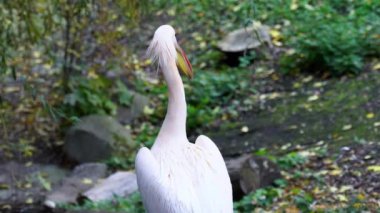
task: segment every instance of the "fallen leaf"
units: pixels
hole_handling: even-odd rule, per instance
[[[348,200],[346,196],[341,194],[337,195],[338,200],[341,202],[347,202]]]
[[[371,119],[374,118],[375,114],[371,112],[372,113],[367,113],[366,116],[367,119]]]
[[[89,185],[93,183],[93,181],[91,179],[87,178],[83,178],[82,181],[83,184]]]
[[[345,186],[342,186],[339,190],[340,193],[344,193],[345,192],[353,189],[353,186],[347,185],[343,185]]]
[[[311,81],[313,78],[313,76],[309,76],[302,79],[303,84],[304,83],[307,83]]]
[[[346,131],[352,129],[352,125],[350,124],[346,125],[344,125],[342,129],[344,131]]]
[[[374,65],[373,68],[375,70],[380,70],[380,63],[378,63]]]
[[[368,166],[367,169],[368,171],[377,172],[375,173],[380,173],[380,165],[375,165],[371,166]]]
[[[149,107],[150,106],[145,106],[143,110],[143,113],[146,115],[152,115],[154,113],[154,109]]]
[[[341,174],[342,172],[342,170],[338,169],[336,169],[329,172],[329,174],[333,176],[337,176]]]
[[[241,128],[241,132],[246,133],[250,130],[249,129],[247,126],[244,126]]]
[[[270,32],[270,34],[273,39],[273,40],[277,40],[278,41],[281,37],[281,33],[277,30],[275,29],[271,29]]]
[[[25,202],[27,204],[33,204],[33,198],[27,198]]]
[[[308,97],[308,99],[309,102],[315,101],[319,99],[319,96],[318,95],[315,95]]]

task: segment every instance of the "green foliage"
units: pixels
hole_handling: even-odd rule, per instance
[[[307,160],[308,159],[297,152],[291,152],[287,154],[286,155],[276,159],[276,162],[280,168],[284,169],[288,169],[304,164]]]
[[[365,57],[376,54],[380,54],[380,50],[378,47],[380,44],[379,40],[375,38],[376,32],[375,28],[377,24],[372,24],[373,19],[380,21],[380,16],[368,11],[364,14],[356,15],[341,14],[329,5],[324,5],[311,12],[302,12],[302,21],[293,21],[292,32],[288,32],[288,45],[294,49],[290,51],[282,57],[280,63],[283,69],[287,72],[302,70],[318,72],[328,72],[336,76],[348,73],[359,73],[363,68]],[[367,5],[364,3],[357,8],[350,10],[354,13]]]
[[[278,1],[273,0],[271,1],[257,1],[256,18],[266,23],[282,25],[282,30],[284,33],[284,42],[289,49],[280,59],[280,65],[283,72],[290,72],[297,73],[302,71],[330,73],[332,75],[337,76],[350,73],[358,73],[362,70],[366,57],[371,56],[380,55],[380,41],[377,37],[380,31],[380,3],[377,1],[334,1],[334,0],[318,2],[319,1],[284,1],[281,7],[278,6]]]
[[[114,199],[108,201],[94,202],[89,201],[85,201],[83,205],[67,205],[62,206],[60,207],[64,208],[68,210],[79,211],[87,210],[105,212],[128,212],[141,213],[145,212],[145,211],[142,204],[141,198],[139,193],[135,193],[126,198],[118,197],[114,197]]]
[[[126,106],[130,106],[133,100],[133,95],[130,91],[125,85],[126,84],[122,83],[120,80],[116,82],[116,91],[118,96],[118,100],[119,104]]]
[[[78,77],[73,79],[70,81],[69,88],[69,92],[65,95],[62,108],[65,116],[71,120],[75,120],[82,116],[93,114],[107,114],[112,115],[116,113],[116,104],[110,99],[110,95],[107,93],[107,89],[110,87],[111,83],[109,80],[103,78],[91,79],[82,78]]]
[[[298,188],[296,188],[292,190],[292,194],[294,194],[293,201],[297,208],[303,212],[310,212],[311,210],[311,204],[312,204],[314,200],[312,196],[304,191]]]
[[[282,192],[284,192],[282,188],[272,187],[268,187],[264,188],[260,188],[246,196],[241,200],[238,202],[234,202],[234,207],[235,211],[242,212],[250,212],[254,210],[259,207],[263,207],[263,208],[267,207],[277,200],[275,199],[279,197],[284,193]]]

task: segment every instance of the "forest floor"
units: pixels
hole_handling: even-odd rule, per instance
[[[208,70],[200,63],[196,63],[195,79],[184,81],[188,88],[199,86],[188,93],[189,105],[197,103],[197,91],[201,93],[205,90],[217,93],[220,87],[231,86],[214,98],[214,111],[222,110],[202,126],[196,127],[200,122],[191,118],[189,136],[192,141],[199,133],[208,134],[218,145],[225,156],[232,157],[242,153],[251,152],[274,159],[281,167],[284,180],[276,186],[259,190],[236,203],[236,210],[243,212],[256,210],[279,211],[285,210],[289,212],[308,211],[350,210],[355,212],[366,211],[377,211],[380,207],[380,128],[380,72],[375,70],[369,70],[357,76],[328,79],[307,75],[295,77],[284,76],[265,66],[256,65],[235,69],[225,66],[220,70]],[[58,89],[58,72],[45,72],[45,67],[40,63],[38,71],[20,73],[18,80],[7,79],[0,87],[0,164],[4,165],[10,161],[16,161],[26,165],[37,164],[52,164],[71,169],[74,164],[64,156],[62,149],[64,134],[58,122],[50,117],[49,110],[53,110],[47,103],[58,103],[61,93],[55,93]],[[144,94],[151,97],[151,108],[166,108],[160,104],[165,103],[161,97],[165,93],[164,85],[151,84],[151,87],[160,86],[159,90]],[[196,50],[203,41],[199,34],[184,34],[179,43],[191,42],[186,50]],[[130,47],[141,49],[134,57],[140,58],[155,27],[141,28],[152,31],[134,40],[137,45]],[[149,114],[140,121],[152,125],[155,130],[159,129],[160,122],[149,123]],[[15,205],[1,202],[0,210],[13,209]],[[0,182],[0,192],[8,189],[7,184]],[[202,109],[190,108],[190,115],[203,116],[192,112]],[[25,200],[26,207],[40,204]],[[142,133],[136,130],[133,137],[138,138]],[[41,56],[36,53],[32,60],[39,60]],[[118,73],[124,78],[130,74]],[[25,189],[27,182],[19,188]],[[138,63],[132,62],[132,66],[136,67]],[[152,69],[145,66],[142,70]],[[232,97],[224,101],[225,96]],[[217,60],[211,63],[222,63]],[[203,88],[201,82],[206,82]],[[162,95],[156,98],[157,93]]]

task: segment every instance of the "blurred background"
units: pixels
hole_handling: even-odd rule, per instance
[[[167,103],[167,88],[157,68],[146,56],[145,52],[156,28],[164,23],[175,27],[177,39],[189,58],[194,70],[194,79],[183,78],[188,106],[187,133],[191,142],[200,134],[208,135],[217,144],[224,156],[234,185],[235,212],[376,212],[380,207],[380,89],[380,0],[252,0],[248,1],[228,0],[167,0],[98,0],[0,0],[0,206],[1,212],[144,212],[133,178],[133,172],[122,174],[120,179],[133,181],[128,183],[113,181],[131,187],[113,195],[105,195],[104,189],[92,191],[102,180],[118,171],[133,171],[136,151],[142,146],[152,146],[165,115]],[[93,198],[94,193],[99,193],[106,198]]]

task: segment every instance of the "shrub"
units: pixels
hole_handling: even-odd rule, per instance
[[[378,25],[375,20],[380,21],[380,15],[371,7],[376,3],[357,3],[356,5],[348,4],[342,4],[336,1],[331,1],[318,6],[314,6],[312,10],[301,10],[291,17],[291,26],[286,32],[287,46],[293,48],[280,58],[280,64],[282,71],[287,72],[312,71],[313,72],[327,72],[335,76],[350,73],[357,74],[362,70],[366,57],[380,54],[379,47],[380,43],[376,36],[378,29]]]

